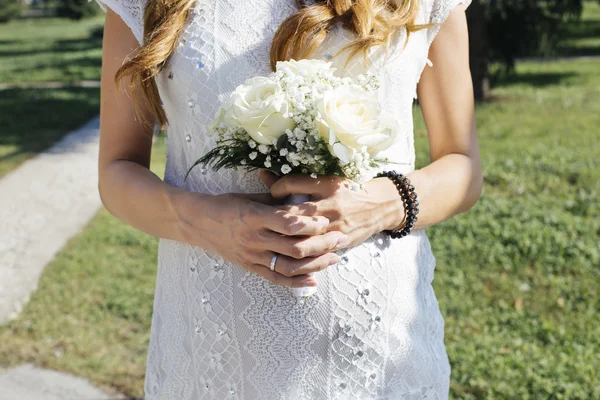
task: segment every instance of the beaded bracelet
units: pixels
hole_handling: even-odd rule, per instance
[[[417,207],[419,203],[417,199],[417,195],[414,190],[414,186],[410,182],[408,178],[402,174],[392,171],[384,171],[377,174],[376,177],[386,177],[392,180],[399,192],[404,205],[405,213],[405,217],[399,229],[383,231],[394,239],[403,237],[409,234],[414,225],[417,220],[417,215],[419,211]]]

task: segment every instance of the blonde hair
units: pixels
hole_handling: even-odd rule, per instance
[[[348,60],[362,53],[366,61],[369,48],[376,46],[384,46],[387,50],[393,31],[402,27],[406,28],[408,34],[426,26],[417,26],[415,22],[418,11],[418,0],[317,0],[309,6],[306,0],[296,0],[298,11],[283,21],[274,34],[270,51],[270,66],[273,71],[277,61],[308,58],[318,49],[336,23],[341,22],[345,28],[356,34],[356,39],[338,52],[349,51]],[[196,0],[148,0],[144,14],[144,36],[143,45],[135,55],[126,61],[116,73],[115,82],[118,83],[126,77],[130,77],[130,88],[140,87],[142,91],[141,95],[134,97],[134,105],[139,114],[142,104],[152,114],[161,126],[165,126],[168,121],[160,100],[155,78],[168,60],[175,47],[189,13]]]

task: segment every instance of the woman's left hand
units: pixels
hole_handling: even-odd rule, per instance
[[[363,189],[353,190],[356,184],[345,178],[337,176],[326,176],[315,178],[302,175],[286,175],[281,178],[266,170],[261,170],[260,178],[271,190],[271,195],[277,199],[282,199],[291,194],[311,194],[311,201],[295,205],[284,205],[278,206],[296,215],[315,216],[324,216],[331,220],[327,231],[340,231],[346,235],[335,250],[351,247],[362,242],[371,236],[384,230],[397,228],[402,222],[404,218],[404,208],[398,192],[392,181],[387,178],[376,178],[363,184]]]

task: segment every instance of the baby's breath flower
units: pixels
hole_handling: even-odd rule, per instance
[[[288,150],[286,148],[282,148],[279,153],[282,156],[286,156],[288,154]]]
[[[281,168],[281,172],[284,174],[288,174],[292,170],[290,166],[287,164],[283,164]]]
[[[267,146],[267,145],[262,144],[258,146],[258,150],[263,154],[267,154],[269,151],[268,147]]]
[[[264,162],[264,166],[267,168],[270,168],[272,165],[270,161],[269,160],[265,160]]]
[[[250,140],[248,143],[249,147],[253,149],[256,148],[257,144],[254,140]]]
[[[250,160],[252,160],[256,159],[256,158],[258,154],[257,152],[251,152],[249,155]]]

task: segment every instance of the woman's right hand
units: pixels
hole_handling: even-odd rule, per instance
[[[327,232],[329,220],[321,216],[315,217],[293,215],[284,210],[274,207],[269,194],[259,195],[229,194],[213,196],[187,192],[176,204],[176,209],[185,242],[216,252],[228,261],[239,265],[279,285],[292,287],[315,286],[316,282],[308,273],[321,270],[340,261],[340,257],[332,252],[338,248],[342,248],[347,238],[342,232],[333,231]],[[279,253],[274,272],[269,269],[272,257]]]

